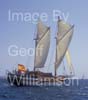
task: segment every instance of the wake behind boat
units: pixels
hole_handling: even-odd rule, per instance
[[[18,69],[13,71],[14,72],[8,72],[7,77],[8,81],[11,85],[22,86],[28,86],[45,85],[55,85],[61,83],[63,83],[64,80],[68,78],[71,78],[73,75],[73,67],[70,59],[70,54],[68,48],[72,38],[73,33],[74,25],[71,25],[65,22],[59,18],[58,17],[58,21],[57,28],[58,28],[56,38],[55,36],[56,42],[56,46],[55,50],[56,50],[55,58],[54,71],[54,76],[52,73],[48,73],[41,71],[38,70],[42,68],[43,68],[47,59],[49,51],[50,45],[50,37],[51,33],[50,31],[50,27],[49,27],[45,25],[39,20],[37,26],[37,32],[35,40],[34,38],[35,42],[35,50],[34,65],[34,69],[33,71],[29,71],[24,65],[20,64],[18,64]],[[57,70],[60,66],[60,65],[63,61],[65,55],[67,60],[67,61],[69,65],[70,73],[70,75],[57,75]]]

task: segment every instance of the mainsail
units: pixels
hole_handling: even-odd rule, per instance
[[[56,38],[56,53],[55,66],[55,73],[56,75],[56,71],[57,69],[60,65],[64,57],[69,45],[73,34],[73,30],[74,26],[72,26],[62,20],[59,19],[58,22],[58,30]]]
[[[38,24],[37,25],[37,35],[35,41],[36,39],[35,44],[35,53],[34,64],[34,68],[40,68],[44,67],[44,65],[46,61],[49,50],[50,44],[50,28],[49,27],[45,25],[39,20]]]

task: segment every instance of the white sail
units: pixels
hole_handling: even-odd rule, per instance
[[[71,74],[74,72],[73,67],[71,60],[71,58],[69,50],[67,50],[65,55],[69,69]]]
[[[57,41],[56,46],[56,54],[55,65],[55,69],[57,69],[60,65],[64,57],[70,43],[73,33],[73,26],[70,25],[61,20],[59,20],[58,23],[58,30],[56,40]]]
[[[36,44],[35,51],[35,55],[34,68],[40,68],[44,67],[44,65],[46,61],[49,50],[50,44],[50,28],[46,26],[40,21],[39,20],[37,27],[38,25],[37,29],[38,27],[37,35]]]
[[[68,65],[68,66],[70,70],[71,72],[72,70],[72,66],[70,54],[68,50],[67,50],[65,55]]]

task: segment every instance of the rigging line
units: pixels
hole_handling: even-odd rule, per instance
[[[74,28],[74,25],[72,25],[72,27],[64,34],[62,38],[59,39],[60,42],[65,36],[66,36],[69,31],[72,31],[70,30]]]
[[[39,39],[38,44],[41,40],[46,34],[50,29],[50,28],[49,26],[43,35],[43,36]]]
[[[74,68],[72,62],[73,61],[69,62],[72,64],[68,67],[71,67],[70,74],[76,75],[75,74]],[[71,59],[70,52],[68,48],[69,57],[70,55],[70,61]]]
[[[72,62],[71,63],[72,74],[75,75],[75,72]]]
[[[39,40],[38,39],[38,38],[33,39],[36,41],[36,42],[35,49],[39,43],[44,36],[48,34],[46,34],[50,29],[50,27],[48,27],[48,28],[44,34]],[[38,41],[37,43],[37,39]]]
[[[54,53],[50,58],[47,70],[49,70],[51,63],[52,59],[54,55]]]
[[[75,77],[75,71],[73,65],[71,63],[72,68],[72,72]]]
[[[61,63],[61,62],[64,58],[64,55],[63,55],[60,61],[59,67]],[[59,51],[61,51],[61,48],[59,47]],[[56,62],[57,58],[57,56],[55,60]],[[57,50],[57,46],[56,44],[56,48]],[[66,49],[65,52],[66,54]],[[59,46],[59,44],[57,45]],[[59,43],[59,42],[58,41],[58,43]],[[56,67],[56,69],[57,69],[57,68]]]
[[[63,67],[64,71],[63,74],[66,75],[67,74],[64,62],[64,60],[61,62],[63,63]]]

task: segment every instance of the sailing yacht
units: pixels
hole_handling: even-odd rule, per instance
[[[34,38],[35,42],[35,52],[34,63],[34,67],[33,71],[29,71],[24,65],[20,64],[18,64],[18,69],[17,71],[9,72],[8,71],[7,77],[8,81],[11,85],[22,86],[29,86],[44,85],[48,85],[46,84],[50,85],[53,84],[51,85],[56,85],[56,83],[58,84],[63,82],[65,79],[73,76],[72,73],[72,64],[70,59],[70,55],[68,49],[70,43],[73,35],[74,25],[71,25],[62,20],[58,17],[57,26],[57,33],[55,38],[56,40],[55,57],[55,62],[53,68],[54,66],[54,76],[52,73],[48,73],[41,71],[38,70],[44,68],[44,66],[46,62],[48,56],[50,45],[50,41],[51,31],[50,27],[46,26],[41,20],[38,21],[37,26],[37,32],[35,40]],[[69,67],[70,71],[71,69],[71,73],[70,77],[69,75],[58,75],[58,71],[57,71],[59,68],[65,56],[66,56]]]

